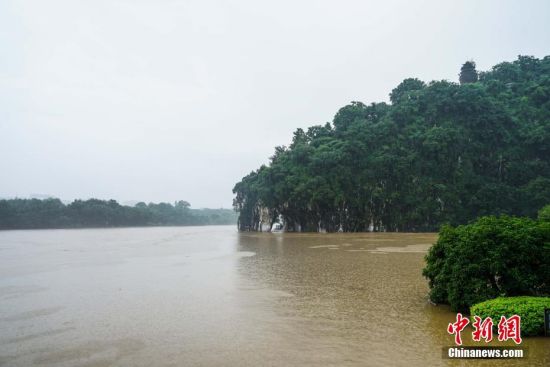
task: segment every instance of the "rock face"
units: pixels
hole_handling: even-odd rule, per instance
[[[268,208],[264,206],[255,206],[251,212],[251,215],[245,218],[241,216],[239,217],[238,226],[239,231],[250,231],[269,232],[273,229],[273,224],[276,222],[280,224],[283,219],[276,215]]]
[[[266,207],[261,207],[260,210],[260,218],[258,227],[260,232],[267,232],[271,231],[272,224],[272,220],[271,218],[269,209]]]

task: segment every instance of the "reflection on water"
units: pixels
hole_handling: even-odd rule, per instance
[[[0,231],[0,366],[168,366],[201,365],[205,366],[258,365],[292,366],[305,365],[377,366],[500,365],[498,361],[453,361],[442,359],[441,347],[451,345],[453,338],[446,333],[446,326],[456,316],[445,307],[431,305],[427,299],[427,284],[420,274],[425,252],[436,236],[432,234],[295,234],[237,233],[233,227],[154,228],[34,231]],[[523,343],[529,350],[529,358],[522,361],[507,361],[508,365],[550,366],[550,338],[529,338]],[[473,344],[464,334],[465,344]]]

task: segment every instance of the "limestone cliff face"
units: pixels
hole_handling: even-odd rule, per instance
[[[267,232],[271,231],[272,226],[273,222],[271,213],[270,212],[269,208],[265,207],[261,207],[260,210],[260,218],[258,227],[260,232]]]

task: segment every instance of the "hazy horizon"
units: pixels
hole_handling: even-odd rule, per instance
[[[268,160],[276,146],[290,143],[293,130],[330,121],[339,108],[352,101],[373,102],[388,101],[389,92],[408,76],[427,81],[445,79],[455,82],[462,62],[475,59],[478,70],[487,70],[501,61],[512,61],[519,55],[548,56],[550,3],[546,1],[465,1],[452,4],[438,1],[346,1],[338,2],[318,1],[262,3],[251,1],[226,2],[218,1],[5,1],[0,3],[0,44],[4,53],[0,61],[0,171],[0,197],[25,197],[48,194],[66,201],[89,198],[114,199],[121,203],[189,201],[193,208],[231,208],[233,184]]]

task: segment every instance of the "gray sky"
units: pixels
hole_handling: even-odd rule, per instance
[[[338,109],[354,99],[368,103],[388,100],[389,91],[406,77],[456,80],[462,62],[474,58],[480,71],[521,54],[542,57],[550,53],[550,1],[285,1],[225,1],[53,0],[19,1],[1,0],[0,5],[0,197],[47,194],[66,199],[97,197],[104,199],[158,201],[188,200],[195,207],[231,207],[233,183],[268,160],[276,145],[288,144],[294,129],[330,121]]]

